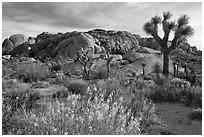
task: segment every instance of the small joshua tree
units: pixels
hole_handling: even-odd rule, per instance
[[[78,51],[75,58],[75,61],[79,61],[79,63],[83,66],[84,74],[85,75],[83,75],[85,79],[89,79],[90,70],[91,66],[95,63],[93,63],[94,59],[89,57],[88,55],[91,49],[83,50],[85,49],[81,48],[81,51]]]
[[[155,72],[157,76],[158,79],[160,77],[161,69],[161,65],[158,63],[160,62],[156,62],[153,67],[154,74]]]
[[[143,61],[142,63],[143,71],[143,75],[145,75],[145,67],[146,65]]]
[[[185,63],[183,66],[185,75],[187,76],[188,74],[187,64]]]
[[[176,67],[177,65],[176,71],[176,75],[178,75],[179,64],[179,60],[176,60]]]
[[[173,64],[174,73],[173,71],[174,77],[176,74],[176,62],[171,63]]]
[[[194,31],[192,27],[188,25],[189,21],[190,18],[186,15],[183,15],[179,18],[178,19],[176,24],[175,21],[169,21],[172,15],[170,12],[164,12],[163,15],[163,21],[161,17],[157,16],[157,15],[151,18],[151,20],[145,23],[143,28],[146,33],[152,35],[155,40],[157,41],[161,48],[161,52],[163,53],[163,73],[164,75],[168,75],[169,73],[169,63],[170,55],[171,51],[175,50],[180,44],[182,42],[185,40],[187,40],[187,38],[192,36],[194,33]],[[164,33],[164,37],[162,39],[158,34],[158,25],[161,24],[162,24],[163,29]],[[174,37],[172,41],[170,46],[167,45],[169,38],[170,32],[173,31],[174,31]]]
[[[103,46],[105,50],[105,55],[106,53],[105,58],[106,62],[107,60],[107,65],[106,63],[107,67],[107,78],[109,78],[110,72],[110,64],[113,59],[112,55],[111,57],[110,54],[111,50],[111,46],[112,42],[111,44],[112,41],[108,40],[107,41],[103,41],[102,43],[102,47]]]

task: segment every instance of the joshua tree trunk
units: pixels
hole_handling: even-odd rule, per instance
[[[173,64],[174,72],[174,77],[176,74],[176,64]]]
[[[143,67],[143,75],[145,75],[145,67]]]
[[[167,76],[169,75],[169,61],[170,57],[169,59],[170,55],[170,52],[168,50],[164,52],[163,57],[163,74]]]
[[[112,60],[112,58],[108,58],[107,61],[107,78],[109,78],[110,72],[110,63]]]
[[[82,66],[84,67],[84,78],[87,79],[88,79],[88,71],[86,65]]]

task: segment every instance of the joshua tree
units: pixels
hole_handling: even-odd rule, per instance
[[[91,49],[84,50],[82,47],[80,52],[79,50],[76,55],[75,61],[79,61],[79,62],[83,67],[84,73],[84,77],[85,79],[89,79],[89,77],[90,69],[93,64],[94,59],[93,58],[89,58],[88,55]]]
[[[161,65],[158,63],[160,62],[156,62],[153,67],[154,74],[155,72],[157,76],[158,79],[160,77],[161,69]]]
[[[179,45],[183,40],[187,40],[187,38],[192,36],[194,33],[194,31],[192,27],[188,25],[189,21],[190,18],[186,15],[183,15],[178,18],[177,23],[174,21],[169,21],[172,15],[170,12],[164,12],[163,15],[163,21],[161,17],[157,16],[157,15],[151,18],[151,20],[145,23],[143,28],[146,33],[152,35],[155,40],[157,41],[161,48],[161,52],[163,53],[163,73],[164,75],[168,75],[169,73],[169,60],[170,52],[177,48]],[[162,39],[158,34],[158,25],[161,24],[162,24],[163,29],[164,33],[164,37]],[[175,34],[170,46],[167,45],[169,38],[170,32],[172,31],[176,32],[173,34]]]

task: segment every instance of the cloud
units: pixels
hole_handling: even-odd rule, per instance
[[[181,14],[186,14],[191,17],[190,21],[190,25],[195,29],[195,36],[189,40],[193,45],[195,44],[201,49],[202,37],[201,39],[202,31],[201,33],[202,23],[201,19],[202,15],[202,3],[195,2],[187,3],[181,3],[177,2],[173,3],[161,2],[141,2],[143,3],[135,2],[126,2],[128,3],[120,2],[84,2],[86,3],[79,2],[75,3],[71,2],[18,2],[8,2],[10,3],[2,2],[2,18],[3,34],[3,38],[8,37],[13,33],[21,33],[35,36],[43,31],[46,31],[56,33],[61,31],[64,32],[75,30],[82,31],[88,30],[96,28],[110,29],[121,30],[126,30],[130,32],[139,34],[143,36],[147,36],[142,29],[144,23],[149,20],[153,16],[157,15],[162,16],[163,11],[171,11],[173,14],[173,19],[177,19]],[[200,41],[195,43],[195,40]]]

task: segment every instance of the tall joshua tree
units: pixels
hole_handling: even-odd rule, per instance
[[[194,34],[194,31],[192,27],[188,25],[189,23],[189,16],[185,15],[180,16],[177,20],[177,22],[173,21],[169,21],[172,16],[173,15],[169,12],[164,12],[163,15],[163,19],[157,15],[151,18],[151,20],[145,23],[143,27],[144,31],[148,34],[152,35],[155,40],[157,41],[161,48],[161,52],[163,53],[163,73],[164,75],[168,75],[169,73],[169,59],[171,51],[172,51],[178,47],[180,43],[184,40],[186,40]],[[158,25],[160,25],[161,23],[164,33],[164,35],[162,39],[158,34]],[[172,41],[170,46],[167,45],[169,38],[170,32],[174,32],[174,37]]]

